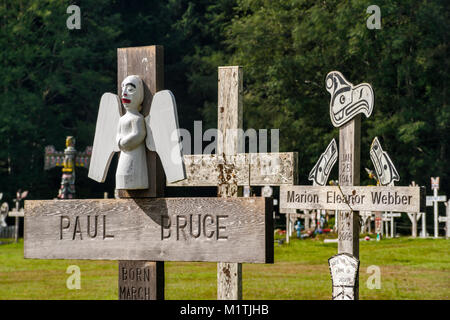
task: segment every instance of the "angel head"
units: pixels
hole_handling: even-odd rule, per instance
[[[144,94],[143,83],[140,77],[136,75],[130,75],[123,80],[122,85],[122,93],[121,98],[124,108],[128,111],[140,111],[142,103],[144,98]]]

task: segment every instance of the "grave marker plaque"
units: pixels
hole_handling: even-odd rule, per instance
[[[355,300],[354,292],[354,288],[357,283],[359,268],[359,260],[353,256],[347,253],[341,253],[332,257],[328,260],[329,264],[330,272],[332,280],[332,296],[333,300]]]

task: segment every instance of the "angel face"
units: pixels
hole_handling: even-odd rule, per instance
[[[143,101],[144,96],[143,89],[143,85],[142,81],[140,77],[136,75],[130,75],[123,80],[122,85],[122,93],[121,98],[123,105],[127,111],[140,111],[140,108]]]

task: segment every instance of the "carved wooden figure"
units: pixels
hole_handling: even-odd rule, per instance
[[[400,177],[392,161],[386,151],[383,150],[379,141],[377,137],[375,137],[370,148],[370,157],[374,166],[380,185],[384,186],[393,185],[394,181],[399,181]]]
[[[149,184],[147,170],[146,147],[151,151],[156,151],[160,158],[169,183],[185,179],[186,175],[179,136],[176,103],[173,94],[168,90],[163,90],[156,93],[153,98],[149,115],[144,118],[140,111],[144,96],[143,82],[138,75],[130,75],[124,79],[121,86],[122,90],[121,99],[126,111],[123,115],[118,96],[111,93],[105,93],[101,98],[94,141],[91,164],[89,171],[89,177],[99,182],[104,182],[114,152],[121,152],[116,173],[116,189],[134,190],[139,189],[149,189]]]
[[[329,144],[325,151],[322,154],[316,164],[311,171],[309,175],[308,180],[313,181],[313,185],[325,186],[328,180],[329,175],[333,167],[336,162],[338,155],[337,144],[334,138]]]
[[[340,127],[360,113],[362,113],[367,117],[371,116],[374,104],[374,94],[371,86],[367,83],[363,83],[355,86],[345,79],[341,73],[337,71],[331,71],[326,78],[326,89],[331,94],[330,107],[330,115],[332,123],[336,127]]]

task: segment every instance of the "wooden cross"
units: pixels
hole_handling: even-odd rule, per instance
[[[168,186],[218,186],[218,197],[234,198],[241,194],[237,187],[246,186],[269,186],[292,185],[296,183],[297,175],[297,153],[239,153],[243,141],[239,138],[238,131],[243,128],[243,105],[242,101],[243,83],[243,72],[242,67],[236,66],[218,67],[218,130],[223,136],[222,143],[218,142],[216,154],[198,155],[184,155],[187,179],[177,183],[168,184]],[[222,260],[217,267],[218,276],[217,295],[219,300],[233,300],[242,299],[242,266],[238,263],[231,263],[227,260]]]
[[[372,212],[370,211],[361,211],[360,214],[361,218],[363,222],[361,228],[361,233],[367,232],[366,231],[366,227],[369,233],[372,231],[371,230],[371,226]]]
[[[19,219],[20,217],[24,217],[24,212],[23,208],[19,209],[20,205],[20,201],[26,198],[28,194],[28,191],[23,191],[22,193],[20,189],[16,192],[16,199],[14,199],[15,204],[15,209],[11,210],[8,214],[8,216],[16,218],[15,219],[15,228],[14,232],[15,234],[14,239],[15,237],[15,243],[19,242],[18,241],[19,229]]]
[[[120,199],[48,200],[25,201],[25,235],[24,258],[50,259],[70,259],[119,260],[119,299],[164,299],[164,261],[227,261],[231,263],[273,263],[272,200],[263,198],[163,198],[165,179],[160,160],[155,152],[147,151],[147,161],[150,189],[142,190],[119,190]],[[119,84],[129,74],[139,75],[143,79],[145,94],[143,113],[149,111],[153,95],[163,88],[163,48],[159,46],[142,47],[118,49],[118,80]]]
[[[434,212],[434,238],[438,238],[438,202],[446,202],[448,198],[444,195],[442,196],[438,196],[439,184],[440,177],[435,178],[431,177],[431,184],[433,191],[433,196],[427,196],[426,199],[426,206],[433,206]]]
[[[360,182],[360,148],[361,112],[367,117],[372,113],[374,100],[373,91],[369,84],[363,83],[355,86],[346,80],[341,73],[334,71],[328,74],[325,81],[326,89],[331,93],[330,108],[330,115],[333,125],[339,128],[339,186],[281,186],[280,191],[280,209],[317,209],[339,210],[338,243],[338,254],[350,254],[355,259],[359,259],[359,211],[412,211],[420,209],[424,190],[416,187],[372,186],[362,187],[358,186]],[[359,293],[358,277],[355,279],[351,299],[358,299]],[[376,153],[377,157],[383,155]],[[377,152],[383,151],[379,148]],[[390,167],[386,165],[386,170]]]
[[[445,203],[446,207],[446,215],[445,217],[441,216],[439,218],[439,222],[445,222],[446,235],[446,239],[449,239],[450,237],[450,199],[449,201]]]
[[[386,224],[386,235],[388,235],[388,227],[387,225],[389,221],[390,225],[390,237],[393,238],[394,236],[394,218],[399,217],[401,217],[401,213],[397,212],[396,213],[392,212],[385,212],[383,216],[383,220]]]

